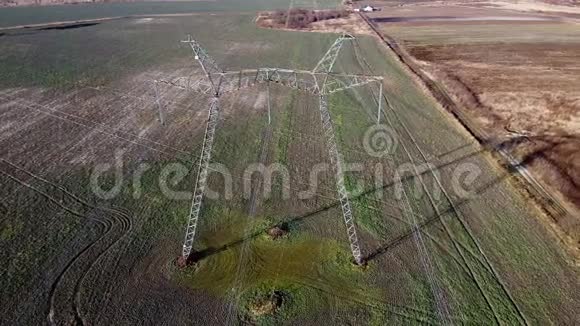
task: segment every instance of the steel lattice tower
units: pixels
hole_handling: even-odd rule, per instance
[[[191,256],[195,238],[208,176],[208,168],[211,158],[214,136],[217,129],[219,114],[219,99],[221,95],[251,87],[257,84],[262,83],[277,83],[295,89],[299,89],[312,93],[318,97],[320,115],[330,159],[335,173],[337,191],[339,198],[352,254],[357,264],[362,264],[363,260],[348,191],[345,185],[342,158],[336,142],[334,129],[331,116],[328,108],[327,95],[372,83],[378,83],[382,94],[382,76],[375,76],[333,73],[332,70],[344,42],[354,40],[354,36],[344,34],[337,38],[312,71],[278,68],[267,68],[247,69],[236,71],[225,71],[220,69],[216,63],[199,44],[189,36],[187,40],[180,41],[190,46],[205,75],[205,79],[192,81],[190,77],[178,77],[168,80],[162,79],[154,80],[156,103],[159,113],[160,121],[164,121],[163,110],[157,87],[158,83],[185,90],[207,94],[211,94],[201,154],[198,163],[198,171],[182,252],[180,259],[184,262]],[[377,112],[377,124],[380,120],[381,106],[381,98],[379,98]],[[268,115],[270,110],[268,104]]]

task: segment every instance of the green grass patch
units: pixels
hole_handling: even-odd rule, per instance
[[[272,218],[262,217],[250,218],[239,212],[226,212],[219,210],[212,212],[220,215],[212,217],[222,220],[214,230],[207,230],[200,238],[203,250],[211,248],[214,253],[201,260],[197,268],[185,270],[180,276],[182,282],[195,289],[208,290],[216,295],[226,297],[230,294],[232,288],[237,288],[239,296],[239,305],[241,310],[247,312],[252,303],[267,294],[276,291],[283,293],[284,302],[274,315],[265,314],[256,320],[261,324],[269,324],[310,313],[318,308],[316,302],[321,303],[338,298],[346,307],[359,304],[358,301],[375,303],[370,297],[380,297],[380,290],[371,287],[366,281],[366,271],[353,264],[350,252],[335,240],[320,238],[305,233],[295,234],[291,229],[288,237],[273,240],[266,235],[267,225],[273,225]],[[238,275],[240,268],[244,271]]]

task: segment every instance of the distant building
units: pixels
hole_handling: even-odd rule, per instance
[[[363,11],[364,12],[370,12],[377,11],[380,9],[371,6],[369,5],[368,5],[361,8],[355,8],[354,11],[357,12]]]

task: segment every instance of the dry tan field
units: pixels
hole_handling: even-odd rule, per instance
[[[415,62],[425,74],[442,85],[471,119],[474,127],[480,131],[484,142],[499,144],[513,155],[567,205],[571,214],[554,216],[555,222],[567,237],[567,242],[577,249],[580,238],[580,154],[580,25],[570,20],[569,15],[529,13],[500,9],[457,6],[407,6],[385,9],[370,16],[386,35],[392,37]]]

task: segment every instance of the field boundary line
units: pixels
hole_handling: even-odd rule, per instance
[[[239,303],[242,294],[239,290],[244,287],[242,283],[247,269],[245,262],[247,259],[247,253],[252,250],[250,241],[243,244],[240,250],[238,262],[238,266],[235,280],[231,290],[234,297],[228,308],[228,311],[226,321],[226,325],[233,325],[233,316],[234,304],[239,307]],[[259,199],[259,193],[262,189],[263,183],[261,178],[257,178],[256,186],[252,192],[249,200],[248,215],[248,221],[244,230],[244,238],[247,238],[254,226],[253,222],[254,222],[256,215],[257,207]],[[263,163],[267,160],[269,148],[271,144],[272,132],[272,125],[268,124],[263,131],[260,143],[260,151],[259,162]]]

